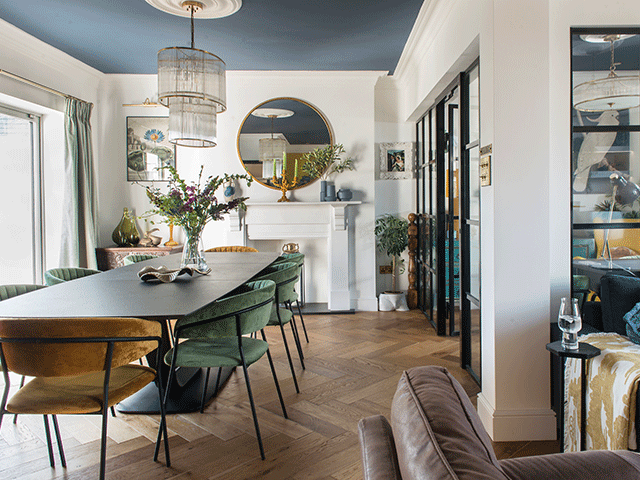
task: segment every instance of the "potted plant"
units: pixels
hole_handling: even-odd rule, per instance
[[[404,264],[403,260],[400,256],[405,251],[408,246],[408,221],[393,215],[387,214],[376,219],[374,233],[376,237],[378,249],[392,258],[392,291],[387,291],[380,295],[380,310],[384,311],[393,310],[408,310],[404,293],[396,290],[397,282],[396,270],[399,265],[401,275],[404,271]]]
[[[321,178],[321,186],[320,201],[326,201],[327,196],[335,197],[335,186],[332,195],[327,195],[327,182],[331,174],[344,172],[346,170],[354,170],[353,159],[349,158],[341,159],[340,155],[346,153],[342,144],[336,144],[321,148],[317,148],[303,155],[304,162],[302,168],[303,172],[307,174],[312,178]]]

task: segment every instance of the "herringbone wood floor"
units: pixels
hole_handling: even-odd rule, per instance
[[[437,337],[420,312],[374,312],[351,315],[321,315],[305,317],[311,343],[304,345],[306,371],[295,361],[301,393],[296,395],[278,329],[267,330],[290,420],[283,419],[266,358],[251,367],[249,372],[258,408],[258,415],[267,457],[264,462],[260,458],[244,382],[241,371],[233,374],[217,399],[210,403],[204,412],[170,416],[169,421],[172,468],[165,468],[163,454],[159,463],[152,462],[153,446],[159,421],[156,416],[118,414],[117,418],[109,418],[107,477],[111,479],[317,479],[362,479],[357,423],[361,417],[380,413],[388,416],[392,399],[400,373],[413,366],[428,364],[442,365],[451,370],[474,401],[479,388],[458,365],[459,339]],[[84,479],[97,477],[100,427],[98,417],[65,416],[59,418],[68,465],[67,470],[59,466],[50,469],[41,416],[19,416],[16,426],[11,422],[12,416],[4,419],[0,433],[0,479]],[[509,442],[495,445],[498,457],[503,458],[559,451],[557,442]]]

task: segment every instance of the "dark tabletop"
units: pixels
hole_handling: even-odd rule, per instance
[[[216,252],[205,254],[206,260],[212,271],[207,275],[181,275],[172,283],[147,283],[140,280],[137,274],[144,266],[151,265],[157,267],[163,265],[171,269],[178,268],[181,258],[180,254],[169,255],[126,266],[41,289],[0,302],[0,317],[56,318],[61,317],[105,317],[176,318],[186,315],[214,301],[254,276],[278,257],[276,252]]]

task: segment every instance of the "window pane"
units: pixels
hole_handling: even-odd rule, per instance
[[[469,226],[470,236],[470,280],[470,294],[477,299],[480,299],[480,231],[479,226],[471,225]]]
[[[480,132],[480,127],[479,122],[480,118],[479,113],[479,81],[478,74],[479,68],[475,67],[469,74],[469,89],[468,93],[469,107],[469,126],[468,124],[469,132],[468,136],[469,140],[469,143],[479,140]]]
[[[33,193],[33,151],[32,126],[31,121],[0,113],[0,160],[3,173],[4,188],[0,189],[0,201],[3,206],[1,218],[5,234],[0,237],[0,264],[2,271],[2,280],[3,284],[18,283],[34,283],[35,279],[34,250]]]
[[[473,220],[480,220],[480,189],[479,166],[479,146],[468,150],[469,156],[469,218]]]

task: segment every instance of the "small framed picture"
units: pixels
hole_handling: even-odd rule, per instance
[[[413,178],[414,150],[414,142],[405,142],[403,143],[384,143],[380,144],[380,179],[409,179]]]
[[[126,159],[127,165],[127,181],[168,181],[171,173],[161,167],[169,166],[176,167],[176,146],[168,142],[168,133],[169,121],[168,117],[126,117],[127,131],[127,151]]]

